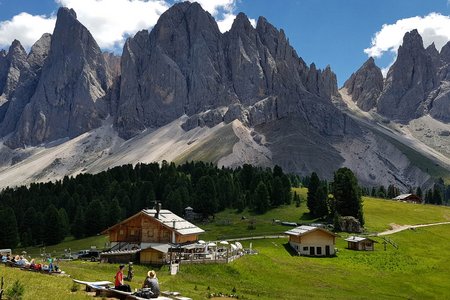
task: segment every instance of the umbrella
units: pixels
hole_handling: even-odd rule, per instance
[[[211,242],[210,243],[209,242],[207,246],[210,247],[216,247],[217,245],[215,243]]]
[[[239,248],[234,244],[230,244],[230,245],[232,249],[233,250],[235,250]]]
[[[205,241],[203,240],[198,240],[198,243],[201,244],[205,244]]]
[[[239,242],[235,242],[236,245],[238,249],[243,249],[243,247],[241,243]]]
[[[229,245],[229,242],[227,241],[220,241],[220,244],[223,245]]]

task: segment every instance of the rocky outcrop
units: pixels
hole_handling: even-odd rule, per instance
[[[14,40],[9,49],[7,55],[4,51],[0,55],[0,106],[8,101],[9,101],[17,86],[21,72],[29,68],[27,61],[27,54],[21,44],[18,40]]]
[[[107,89],[110,84],[102,52],[89,32],[77,19],[75,11],[65,8],[60,8],[57,15],[57,21],[51,42],[50,51],[42,69],[42,73],[33,96],[21,115],[16,131],[7,144],[13,147],[43,143],[66,137],[71,138],[90,130],[100,125],[100,119],[94,102],[104,96]]]
[[[263,119],[279,118],[292,113],[299,113],[305,105],[309,105],[316,101],[329,103],[329,113],[335,113],[330,101],[331,97],[338,95],[336,77],[329,67],[324,72],[315,69],[311,72],[304,62],[290,45],[283,31],[278,30],[263,18],[259,18],[256,28],[253,28],[245,14],[238,14],[229,32],[221,34],[214,19],[196,3],[185,2],[176,4],[163,14],[151,32],[144,31],[140,32],[126,42],[121,64],[120,94],[115,114],[115,125],[123,137],[128,138],[148,127],[159,127],[185,114],[191,116],[184,128],[191,128],[196,124],[215,124],[220,118],[218,113],[210,120],[210,113],[219,107],[241,107],[240,112],[251,115],[251,107],[262,100],[272,96],[278,99],[276,107],[266,101],[261,102],[269,107],[260,107],[253,112],[262,111],[268,114]],[[226,116],[227,122],[239,110],[233,110]],[[235,115],[241,121],[249,118],[245,115]],[[308,82],[308,72],[314,78],[314,82]],[[255,119],[262,119],[259,115]]]
[[[383,76],[380,69],[376,66],[373,58],[371,56],[363,65],[363,66],[354,73],[351,76],[344,84],[344,86],[347,90],[348,94],[351,95],[352,99],[358,106],[360,108],[365,111],[368,111],[377,106],[377,100],[383,89]]]
[[[405,34],[402,46],[399,47],[397,60],[389,70],[385,83],[385,87],[378,101],[378,112],[388,118],[402,122],[405,122],[423,115],[425,108],[423,105],[424,100],[437,84],[436,70],[434,67],[432,59],[423,46],[423,41],[416,29]]]
[[[8,103],[8,107],[5,111],[5,117],[0,120],[0,136],[4,136],[14,131],[15,130],[19,119],[24,108],[29,102],[36,89],[41,73],[42,67],[48,54],[50,48],[51,36],[50,34],[44,34],[32,47],[26,60],[29,67],[22,71],[16,88],[12,97]]]

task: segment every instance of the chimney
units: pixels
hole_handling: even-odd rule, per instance
[[[161,209],[161,204],[159,201],[156,206],[156,211],[155,218],[157,219],[159,218],[159,214]]]
[[[175,235],[176,222],[177,221],[173,220],[173,224],[172,239],[172,243],[175,244],[176,242],[176,233]]]

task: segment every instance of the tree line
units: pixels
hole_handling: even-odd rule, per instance
[[[164,209],[168,209],[179,215],[183,215],[185,207],[190,206],[205,218],[209,217],[227,208],[242,210],[247,208],[261,214],[274,207],[292,202],[291,186],[299,184],[300,178],[294,175],[285,174],[281,167],[267,168],[256,167],[246,164],[235,169],[227,168],[219,168],[213,164],[201,162],[188,162],[177,166],[164,160],[162,164],[154,163],[148,164],[126,165],[113,168],[98,174],[81,174],[74,177],[65,177],[57,182],[35,183],[30,185],[4,189],[0,193],[0,227],[3,233],[0,238],[0,248],[13,248],[17,246],[48,245],[59,243],[67,236],[72,235],[76,238],[94,235],[145,208],[153,208],[156,201],[161,202]]]
[[[450,199],[450,185],[445,185],[443,178],[439,178],[433,185],[433,187],[428,189],[424,190],[420,187],[414,188],[410,187],[408,191],[409,194],[414,194],[421,198],[425,204],[435,204],[437,205],[448,204]],[[381,186],[369,188],[366,187],[362,188],[362,194],[365,196],[370,196],[380,198],[388,199],[392,199],[396,197],[401,194],[400,189],[394,185],[390,185],[386,188],[385,186],[381,185]]]

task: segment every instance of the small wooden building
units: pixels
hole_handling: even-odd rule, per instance
[[[418,204],[422,203],[422,199],[418,196],[413,194],[402,194],[394,198],[393,199],[395,200],[408,202],[412,203],[416,203]]]
[[[301,255],[310,256],[331,256],[335,255],[335,247],[336,239],[337,235],[325,229],[317,227],[303,225],[290,230],[285,232],[289,237],[289,243],[291,247]]]
[[[167,259],[168,249],[174,244],[193,243],[198,241],[198,236],[205,231],[168,210],[163,210],[159,207],[156,209],[145,209],[113,226],[101,232],[108,235],[111,247],[109,252],[102,253],[102,258],[109,261],[121,262],[120,255],[130,257],[130,252],[132,249],[134,257],[138,257],[138,261],[142,263],[163,264]]]
[[[374,240],[367,237],[350,236],[346,239],[345,239],[348,243],[348,249],[354,250],[365,251],[374,251],[374,243],[378,243],[378,242]]]

